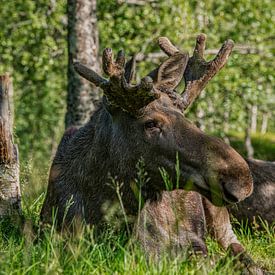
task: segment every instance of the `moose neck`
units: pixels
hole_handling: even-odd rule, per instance
[[[93,194],[92,199],[96,200],[98,204],[104,204],[107,197],[111,201],[117,199],[118,191],[121,193],[123,203],[129,210],[130,214],[134,214],[138,205],[130,186],[131,180],[135,177],[136,169],[136,162],[131,157],[131,152],[118,150],[125,141],[123,134],[120,130],[121,119],[127,119],[122,111],[118,111],[117,117],[113,118],[102,103],[102,105],[87,124],[78,131],[71,143],[68,153],[68,157],[73,156],[77,159],[81,153],[82,162],[71,162],[70,169],[75,172],[71,173],[74,179],[69,179],[77,190],[82,190],[82,194]],[[90,204],[88,200],[84,204]],[[117,186],[121,187],[117,191]]]

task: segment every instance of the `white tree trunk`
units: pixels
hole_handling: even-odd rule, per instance
[[[257,114],[258,109],[257,105],[253,105],[251,111],[251,132],[254,133],[257,131]]]
[[[0,77],[0,217],[8,215],[17,214],[21,214],[21,198],[19,180],[19,165],[18,150],[17,146],[13,144],[13,110],[12,101],[11,97],[13,93],[12,83],[10,78],[7,74]]]
[[[254,149],[252,145],[251,137],[251,133],[252,115],[252,107],[247,106],[245,107],[246,113],[246,121],[245,134],[245,138],[244,143],[245,141],[245,147],[248,159],[249,158],[253,158],[254,154]]]
[[[261,129],[261,134],[265,134],[267,130],[268,120],[269,113],[268,115],[268,113],[264,113],[263,115]]]
[[[69,52],[68,81],[67,111],[65,120],[66,128],[70,126],[81,126],[89,120],[92,114],[96,110],[100,97],[100,91],[92,84],[91,84],[85,79],[78,75],[73,66],[73,62],[77,60],[86,65],[90,68],[97,72],[100,72],[98,53],[98,36],[96,10],[96,0],[68,0],[67,3],[68,25],[68,48]]]

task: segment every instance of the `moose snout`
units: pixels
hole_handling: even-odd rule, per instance
[[[212,190],[210,190],[212,198],[214,198],[216,193],[220,197],[217,201],[218,204],[220,199],[225,203],[236,203],[241,201],[245,199],[250,196],[253,190],[253,181],[251,173],[248,165],[238,152],[237,152],[231,147],[224,143],[220,139],[214,138],[210,138],[208,145],[208,163],[209,163],[207,176],[209,185]]]
[[[223,183],[222,186],[224,194],[225,199],[227,199],[229,203],[230,202],[235,203],[243,200],[250,196],[253,190],[253,180],[249,170],[248,170],[246,174],[242,174],[239,178],[234,178]]]
[[[239,197],[238,199],[238,194],[236,194],[233,192],[235,191],[230,188],[230,184],[225,182],[221,182],[221,185],[222,191],[224,195],[224,200],[228,202],[229,203],[236,203],[240,201]]]
[[[239,181],[233,182],[229,181],[225,182],[222,182],[221,185],[224,200],[228,203],[237,203],[243,200],[252,194],[253,186],[252,181],[248,180],[243,184],[246,186],[242,187],[239,185],[243,185],[238,182]],[[235,186],[238,185],[237,187]]]
[[[253,190],[253,180],[248,166],[244,159],[240,156],[236,157],[235,152],[233,154],[235,155],[234,162],[228,165],[226,173],[225,175],[223,170],[223,176],[220,176],[220,187],[223,194],[223,199],[228,203],[236,203],[241,201],[250,196]]]

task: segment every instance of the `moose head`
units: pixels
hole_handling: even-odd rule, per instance
[[[190,59],[188,54],[180,51],[165,37],[159,39],[159,46],[169,57],[159,67],[151,72],[137,84],[132,85],[132,77],[135,65],[135,59],[133,58],[125,64],[125,56],[123,51],[119,51],[116,60],[113,60],[112,50],[108,48],[103,51],[103,70],[109,77],[109,81],[79,62],[74,63],[75,70],[82,76],[97,86],[102,88],[104,92],[103,105],[111,120],[109,156],[115,160],[119,173],[125,175],[122,179],[129,178],[138,160],[142,157],[150,180],[148,184],[151,190],[164,190],[165,186],[159,171],[160,167],[164,168],[171,176],[175,177],[176,156],[179,156],[180,180],[179,188],[194,190],[205,196],[216,205],[220,205],[237,202],[244,199],[251,194],[253,187],[251,175],[247,164],[237,152],[218,138],[208,136],[183,116],[184,112],[191,104],[217,72],[224,66],[233,48],[233,43],[230,39],[224,43],[216,57],[212,61],[208,62],[203,58],[206,36],[202,34],[197,37],[197,40],[193,55]],[[185,81],[185,89],[181,96],[175,90],[183,77]]]

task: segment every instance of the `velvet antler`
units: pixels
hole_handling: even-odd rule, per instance
[[[183,108],[185,109],[192,104],[194,100],[198,97],[207,84],[222,68],[227,62],[228,58],[231,53],[234,46],[234,42],[232,40],[228,40],[224,42],[216,57],[212,60],[208,62],[204,59],[204,51],[205,47],[206,35],[205,34],[201,34],[197,36],[195,48],[192,56],[189,60],[186,68],[184,73],[185,87],[183,92],[182,97]],[[160,37],[158,41],[160,47],[168,56],[172,56],[180,52],[166,37]]]
[[[124,70],[125,60],[125,55],[123,51],[119,51],[116,59],[114,62],[111,48],[106,48],[103,52],[102,62],[104,72],[109,76],[109,80],[106,79],[100,76],[95,72],[79,62],[75,62],[74,65],[75,70],[82,76],[99,87],[103,89],[104,93],[111,105],[117,106],[135,116],[139,110],[150,103],[150,102],[159,97],[159,94],[153,90],[153,80],[149,77],[142,78],[139,84],[132,86],[130,82],[133,76],[134,65],[135,59],[133,58],[127,63]]]

